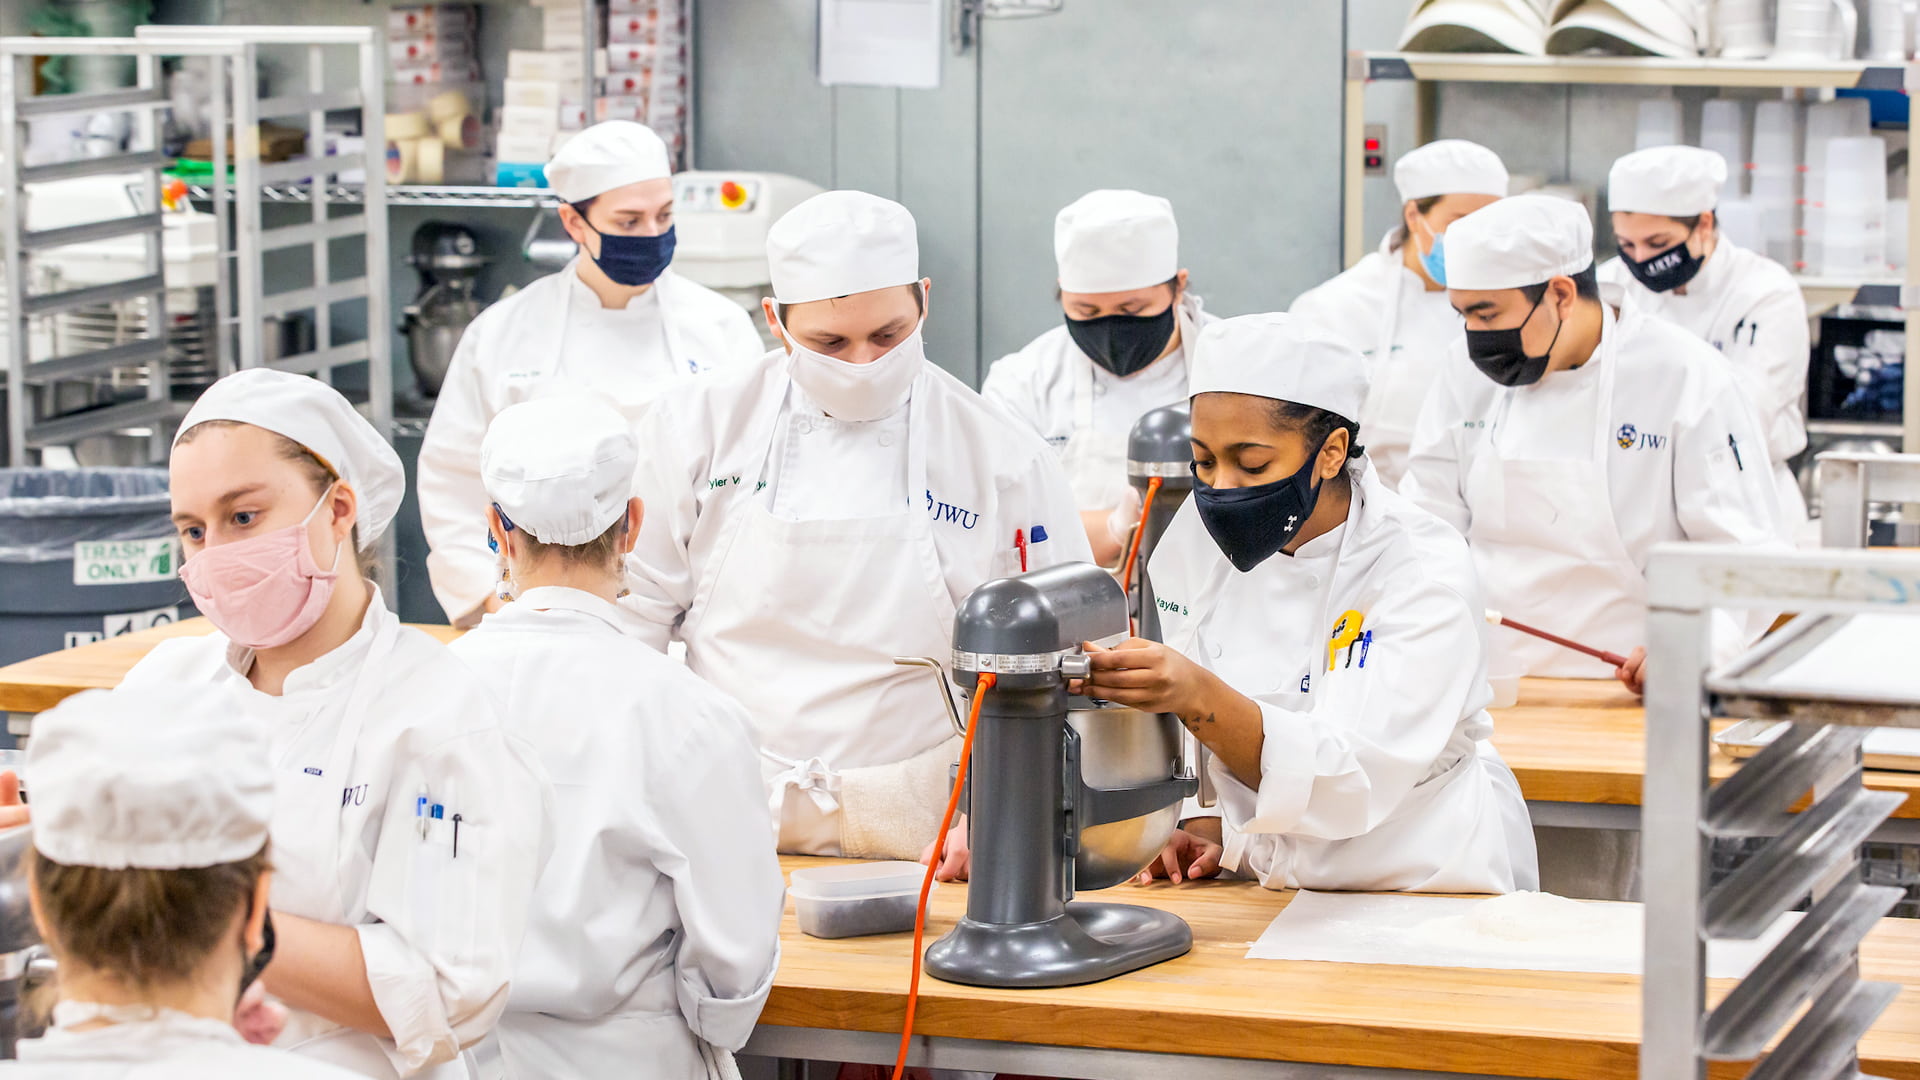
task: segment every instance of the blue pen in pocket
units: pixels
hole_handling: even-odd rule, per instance
[[[1358,667],[1364,669],[1373,634],[1373,630],[1368,630],[1361,634]]]

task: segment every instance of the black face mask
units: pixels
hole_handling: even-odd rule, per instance
[[[1321,452],[1318,448],[1296,472],[1285,479],[1262,485],[1237,488],[1213,488],[1198,479],[1197,470],[1193,495],[1200,518],[1221,551],[1240,573],[1248,572],[1284,548],[1299,533],[1316,505],[1322,485],[1310,479]]]
[[[1466,343],[1469,357],[1482,374],[1500,385],[1510,387],[1532,385],[1543,377],[1564,322],[1556,330],[1546,352],[1538,356],[1526,355],[1521,333],[1547,295],[1544,291],[1520,325],[1510,329],[1466,330]]]
[[[246,961],[236,997],[236,1002],[245,995],[246,991],[262,974],[272,959],[276,945],[276,937],[269,910],[263,918],[263,944],[261,949]],[[244,953],[244,941],[242,947]]]
[[[1704,262],[1703,258],[1692,253],[1686,245],[1693,235],[1691,231],[1680,243],[1643,261],[1636,261],[1620,250],[1620,259],[1635,279],[1648,289],[1657,292],[1666,292],[1689,283],[1699,272]]]
[[[1177,301],[1160,314],[1147,316],[1113,315],[1081,320],[1066,318],[1066,326],[1073,341],[1094,362],[1118,377],[1127,377],[1147,367],[1164,351],[1174,331]]]

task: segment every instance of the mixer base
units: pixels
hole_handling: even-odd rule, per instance
[[[1128,905],[1097,903],[1071,903],[1062,916],[1044,922],[1021,924],[986,924],[963,918],[956,927],[927,950],[925,971],[933,977],[957,984],[1011,988],[1046,988],[1094,983],[1186,954],[1191,949],[1191,932],[1184,920],[1160,910]]]

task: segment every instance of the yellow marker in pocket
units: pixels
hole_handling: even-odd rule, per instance
[[[1364,618],[1363,614],[1356,610],[1349,610],[1342,614],[1333,626],[1328,648],[1327,670],[1332,671],[1335,665],[1335,657],[1339,650],[1349,647],[1357,641],[1361,634]]]

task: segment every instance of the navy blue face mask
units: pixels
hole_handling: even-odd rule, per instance
[[[1322,483],[1313,482],[1312,475],[1324,444],[1290,477],[1268,484],[1236,488],[1217,488],[1207,485],[1196,476],[1193,495],[1200,518],[1218,547],[1239,572],[1248,572],[1284,548],[1299,532],[1316,506]]]
[[[675,229],[670,226],[665,232],[655,236],[626,236],[605,234],[588,224],[584,211],[580,216],[584,226],[600,238],[600,252],[597,257],[589,255],[612,282],[627,287],[638,287],[652,284],[672,261],[676,244]]]

